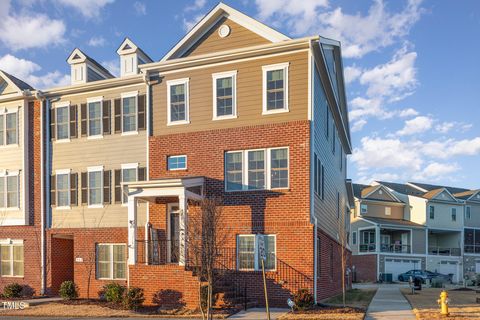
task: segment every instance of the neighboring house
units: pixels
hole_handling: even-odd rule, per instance
[[[46,154],[46,168],[48,196],[47,224],[48,256],[52,267],[46,283],[50,293],[56,293],[64,280],[75,280],[83,297],[88,289],[94,297],[104,284],[114,280],[127,285],[128,275],[126,263],[127,251],[127,200],[122,183],[147,179],[148,150],[147,117],[147,85],[143,76],[139,72],[139,65],[153,61],[128,38],[122,42],[118,51],[121,68],[120,77],[116,78],[94,60],[78,49],[74,50],[67,60],[71,67],[71,85],[44,91],[48,139],[45,146]],[[139,226],[145,228],[147,209],[145,203],[138,206]]]
[[[464,214],[464,234],[463,238],[464,240],[463,244],[464,254],[463,256],[464,274],[469,276],[473,276],[477,273],[480,273],[480,190],[472,190],[455,193],[454,196],[458,199],[465,201]]]
[[[426,264],[425,253],[426,230],[425,226],[414,222],[409,219],[411,209],[409,203],[398,193],[382,184],[368,185],[354,184],[355,208],[352,212],[350,245],[352,249],[354,270],[354,280],[359,281],[375,281],[382,278],[384,274],[391,274],[394,281],[398,280],[398,275],[412,269],[424,269]]]
[[[41,111],[40,102],[35,99],[33,88],[24,82],[5,72],[0,71],[0,290],[6,285],[15,282],[30,286],[38,294],[43,293],[42,280],[43,243],[41,205],[42,200],[41,179]]]
[[[188,245],[189,216],[198,211],[198,203],[205,197],[221,197],[224,222],[229,232],[222,249],[227,251],[220,263],[227,271],[229,282],[243,293],[248,282],[248,296],[262,304],[263,296],[259,254],[259,238],[265,238],[267,254],[266,268],[272,304],[285,306],[285,302],[292,292],[304,287],[312,291],[318,300],[341,292],[340,243],[341,236],[347,237],[349,204],[346,179],[346,156],[351,149],[340,47],[338,42],[317,37],[292,39],[223,4],[219,4],[211,11],[158,62],[140,66],[151,84],[152,126],[149,149],[149,181],[128,184],[129,234],[129,284],[145,288],[147,300],[159,289],[168,289],[180,292],[187,306],[195,307],[198,303],[197,280],[193,277]],[[139,200],[149,201],[148,233],[140,232],[137,204]]]

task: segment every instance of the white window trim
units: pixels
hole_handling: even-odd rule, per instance
[[[111,258],[110,265],[110,271],[111,277],[107,278],[96,277],[98,276],[96,275],[95,275],[97,280],[126,280],[126,278],[115,278],[113,272],[113,264],[114,266],[113,259],[113,248],[114,246],[118,246],[120,245],[125,247],[125,254],[127,254],[126,249],[127,251],[127,245],[124,243],[97,243],[96,246],[96,270],[98,270],[98,246],[109,246],[110,254]],[[126,269],[126,273],[128,272],[128,268],[127,261],[125,261]]]
[[[240,271],[261,271],[261,264],[258,258],[258,253],[259,255],[258,248],[259,236],[265,236],[274,237],[275,246],[275,253],[274,251],[275,258],[274,262],[276,266],[272,269],[265,269],[265,271],[271,272],[275,272],[277,269],[277,235],[275,234],[238,234],[237,237],[237,260],[237,266],[239,266],[239,238],[244,237],[254,237],[254,269],[243,269],[236,267]]]
[[[391,216],[391,207],[385,207],[385,215],[390,216]]]
[[[188,124],[190,123],[189,116],[189,78],[183,78],[181,79],[171,80],[167,81],[167,126],[179,125]],[[172,122],[171,119],[171,89],[170,91],[171,86],[176,85],[178,85],[181,84],[185,85],[185,120],[176,121]]]
[[[357,231],[353,231],[352,234],[352,245],[355,245],[355,247],[358,243],[358,235]]]
[[[68,201],[69,205],[67,206],[57,206],[55,209],[58,210],[71,210],[71,204],[70,206],[71,200],[70,186],[71,180],[70,182],[71,169],[58,169],[60,170],[55,170],[56,179],[55,180],[56,185],[55,186],[55,190],[56,204],[58,205],[58,175],[64,175],[66,174],[68,178],[68,183],[67,183],[69,188],[68,197]]]
[[[55,128],[56,138],[55,143],[62,143],[71,142],[70,138],[71,134],[70,129],[70,101],[65,101],[63,102],[55,103],[53,106],[54,109],[57,109],[65,107],[67,108],[68,118],[68,127],[67,125],[68,131],[68,138],[60,139],[58,139],[58,127],[57,114],[57,110],[55,113]]]
[[[167,156],[167,171],[183,171],[187,170],[188,166],[188,159],[187,155],[175,155],[171,156]],[[171,158],[182,158],[180,157],[185,157],[185,168],[169,169],[168,166],[168,160]]]
[[[10,250],[10,257],[9,262],[10,260],[10,266],[11,274],[9,275],[1,275],[1,271],[0,273],[0,277],[3,278],[24,278],[25,276],[25,251],[24,252],[23,260],[24,270],[23,275],[13,275],[14,268],[13,249],[14,246],[23,246],[25,250],[24,242],[23,240],[2,239],[0,241],[0,246],[7,246],[11,247]]]
[[[287,63],[282,63],[271,65],[262,66],[263,77],[262,82],[262,90],[263,102],[262,115],[274,114],[278,113],[289,112],[289,102],[288,104],[289,99],[288,88],[289,77],[288,72],[289,66],[289,62],[285,62]],[[279,70],[283,68],[284,74],[284,108],[280,109],[271,110],[267,110],[267,72],[270,71]]]
[[[470,220],[471,218],[471,206],[466,206],[465,209],[465,218],[466,220]],[[469,210],[469,217],[467,214],[467,210],[468,212],[467,207]]]
[[[20,107],[16,106],[18,107],[12,107],[4,108],[0,109],[0,115],[4,116],[3,122],[4,122],[3,126],[4,130],[4,138],[3,144],[0,145],[0,149],[16,148],[20,146],[19,139],[20,127],[19,116],[20,112],[19,111]],[[8,114],[14,114],[15,112],[17,122],[16,120],[17,139],[16,143],[7,145],[6,122],[6,118]]]
[[[127,164],[121,164],[121,179],[122,201],[122,206],[128,206],[128,203],[123,201],[123,185],[124,181],[123,176],[123,170],[126,169],[136,169],[136,176],[135,178],[137,182],[138,180],[138,173],[139,163],[131,163]]]
[[[236,85],[237,69],[232,71],[217,73],[212,74],[213,99],[213,116],[212,120],[219,120],[232,119],[237,118],[237,98]],[[228,115],[218,116],[217,113],[217,79],[227,78],[232,77],[232,115]]]
[[[87,139],[93,140],[98,139],[103,139],[103,96],[99,97],[97,97],[87,98]],[[100,134],[91,136],[89,135],[90,131],[89,128],[90,124],[89,111],[89,107],[90,103],[97,103],[95,102],[100,102],[100,110],[101,114],[100,119]]]
[[[238,150],[225,152],[224,158],[224,162],[225,192],[242,192],[246,191],[248,192],[266,190],[288,190],[290,187],[290,171],[291,173],[289,157],[290,155],[289,145],[284,147],[262,148],[256,149]],[[248,189],[248,153],[254,151],[264,151],[265,157],[264,155],[265,166],[264,164],[265,172],[265,188],[261,189]],[[288,178],[288,182],[286,187],[274,188],[271,187],[271,150],[277,150],[279,149],[287,149],[287,160]],[[227,176],[226,159],[227,154],[232,153],[239,153],[240,151],[242,154],[242,190],[228,190],[228,185],[226,179]]]
[[[368,204],[365,204],[361,203],[360,206],[360,215],[362,215],[368,213]],[[363,209],[364,208],[367,210],[363,211]]]
[[[4,171],[0,171],[0,179],[5,179],[4,184],[4,195],[3,193],[5,207],[0,208],[3,211],[17,211],[21,210],[20,204],[21,200],[21,186],[20,181],[21,183],[20,174],[20,170],[2,170]],[[17,206],[15,207],[7,207],[8,203],[8,194],[7,181],[7,177],[11,177],[12,176],[17,177],[17,184],[18,188],[17,193]]]
[[[89,180],[89,174],[93,172],[101,172],[101,184],[100,182],[101,188],[101,204],[95,204],[91,205],[90,202],[90,184],[88,184],[87,192],[87,196],[88,208],[94,208],[92,209],[98,208],[102,208],[104,207],[103,203],[104,203],[103,193],[104,183],[104,178],[103,174],[104,168],[103,166],[96,166],[94,167],[88,167],[87,170],[87,180]]]
[[[121,135],[123,136],[134,135],[138,135],[138,97],[139,93],[138,91],[135,91],[131,92],[121,93],[121,131],[122,131]],[[124,132],[123,123],[123,102],[124,98],[132,98],[130,97],[135,97],[136,112],[135,115],[135,122],[136,130],[127,132]]]

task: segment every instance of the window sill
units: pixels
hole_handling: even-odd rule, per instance
[[[58,140],[54,140],[54,141],[55,144],[68,143],[72,141],[69,139],[62,139]]]
[[[95,140],[102,139],[105,137],[102,135],[98,135],[94,136],[89,136],[88,135],[87,140]]]
[[[289,111],[288,107],[287,109],[281,109],[267,110],[263,110],[262,115],[278,114],[281,113],[288,113]]]
[[[190,121],[182,120],[183,121],[167,122],[167,126],[171,126],[180,125],[190,124]]]
[[[56,210],[71,210],[71,206],[62,206],[60,207],[56,207]]]
[[[88,205],[88,207],[86,208],[93,209],[99,209],[104,208],[104,205]]]
[[[234,190],[225,190],[226,193],[233,193],[238,192],[242,193],[249,192],[253,193],[256,192],[269,192],[286,191],[290,191],[290,188],[288,187],[284,188],[280,188],[268,189],[252,189]]]
[[[124,278],[96,278],[97,280],[102,281],[125,281],[128,279]]]
[[[12,149],[20,147],[20,145],[18,144],[9,144],[7,145],[0,145],[0,149]]]
[[[121,136],[129,136],[138,135],[138,131],[130,131],[128,132],[123,132],[122,131]]]
[[[226,115],[224,116],[215,116],[211,119],[214,121],[224,120],[235,119],[239,117],[236,115]]]
[[[0,206],[0,209],[7,212],[19,211],[22,210],[18,207],[11,207],[7,208],[3,207],[2,209]]]
[[[177,169],[167,169],[167,171],[187,171],[187,168],[179,168]]]
[[[1,275],[1,278],[15,278],[17,279],[22,278],[23,280],[24,276],[25,275],[20,276],[10,275]]]

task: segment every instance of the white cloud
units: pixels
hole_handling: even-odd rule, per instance
[[[184,11],[188,12],[189,11],[196,11],[201,9],[205,6],[207,1],[205,0],[196,0],[192,3],[194,4],[189,5],[184,8]]]
[[[105,6],[114,2],[116,0],[58,0],[54,0],[63,5],[71,7],[80,12],[84,17],[89,18],[96,18],[100,16],[101,11]]]
[[[405,37],[409,32],[411,28],[419,19],[422,13],[421,0],[408,0],[406,6],[399,12],[390,12],[382,0],[375,0],[366,14],[358,13],[345,13],[341,7],[330,7],[328,0],[306,0],[302,1],[288,0],[271,1],[267,0],[256,0],[259,18],[270,23],[287,26],[290,31],[296,36],[308,34],[319,34],[325,37],[336,39],[342,42],[342,52],[345,57],[352,57],[359,58],[370,52],[389,46]]]
[[[406,108],[408,109],[400,110],[398,113],[399,116],[402,117],[416,116],[420,113],[419,112],[412,108]]]
[[[397,134],[401,136],[411,135],[415,135],[427,131],[432,128],[434,122],[432,118],[425,116],[418,116],[410,120],[405,121],[405,125],[401,130],[397,131]]]
[[[142,15],[146,15],[147,13],[146,4],[142,2],[138,1],[135,1],[135,3],[133,5],[135,11],[137,15],[141,16]]]
[[[66,85],[70,83],[70,76],[57,71],[49,72],[45,74],[38,74],[42,69],[39,65],[29,60],[18,58],[12,55],[8,54],[7,55],[0,57],[0,68],[26,82],[35,88],[42,89],[53,87]]]
[[[344,73],[345,83],[348,84],[354,81],[355,80],[357,80],[362,73],[362,70],[359,68],[355,66],[348,66],[344,68]]]
[[[360,119],[360,120],[353,122],[351,129],[352,132],[357,132],[362,130],[363,128],[367,123],[368,122],[364,119]]]
[[[200,14],[195,16],[191,19],[189,19],[183,18],[183,26],[185,31],[189,31],[190,30],[202,19],[204,15],[202,14]]]
[[[120,75],[120,64],[119,59],[112,59],[114,60],[104,61],[100,64],[102,65],[113,75],[117,77]]]
[[[101,47],[105,46],[106,42],[106,40],[104,37],[100,36],[95,36],[89,39],[91,40],[88,41],[88,45],[92,47]]]
[[[5,0],[0,3],[0,40],[5,46],[14,51],[18,50],[34,48],[42,48],[60,44],[64,42],[64,36],[66,29],[64,22],[61,20],[52,19],[43,14],[35,13],[24,10],[19,13],[11,11],[10,1]]]
[[[418,178],[421,180],[430,181],[434,181],[440,178],[456,172],[460,169],[459,165],[455,163],[443,163],[433,162],[426,166],[419,175]]]

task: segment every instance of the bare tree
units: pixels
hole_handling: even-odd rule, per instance
[[[215,280],[215,267],[217,266],[219,253],[226,239],[226,229],[222,217],[222,213],[221,200],[217,198],[205,198],[199,204],[199,212],[191,212],[189,219],[187,239],[190,258],[195,265],[198,271],[199,283],[199,305],[203,319],[212,319],[211,311],[213,302],[213,288]],[[203,288],[205,282],[207,287],[205,306],[202,304],[204,295]]]

